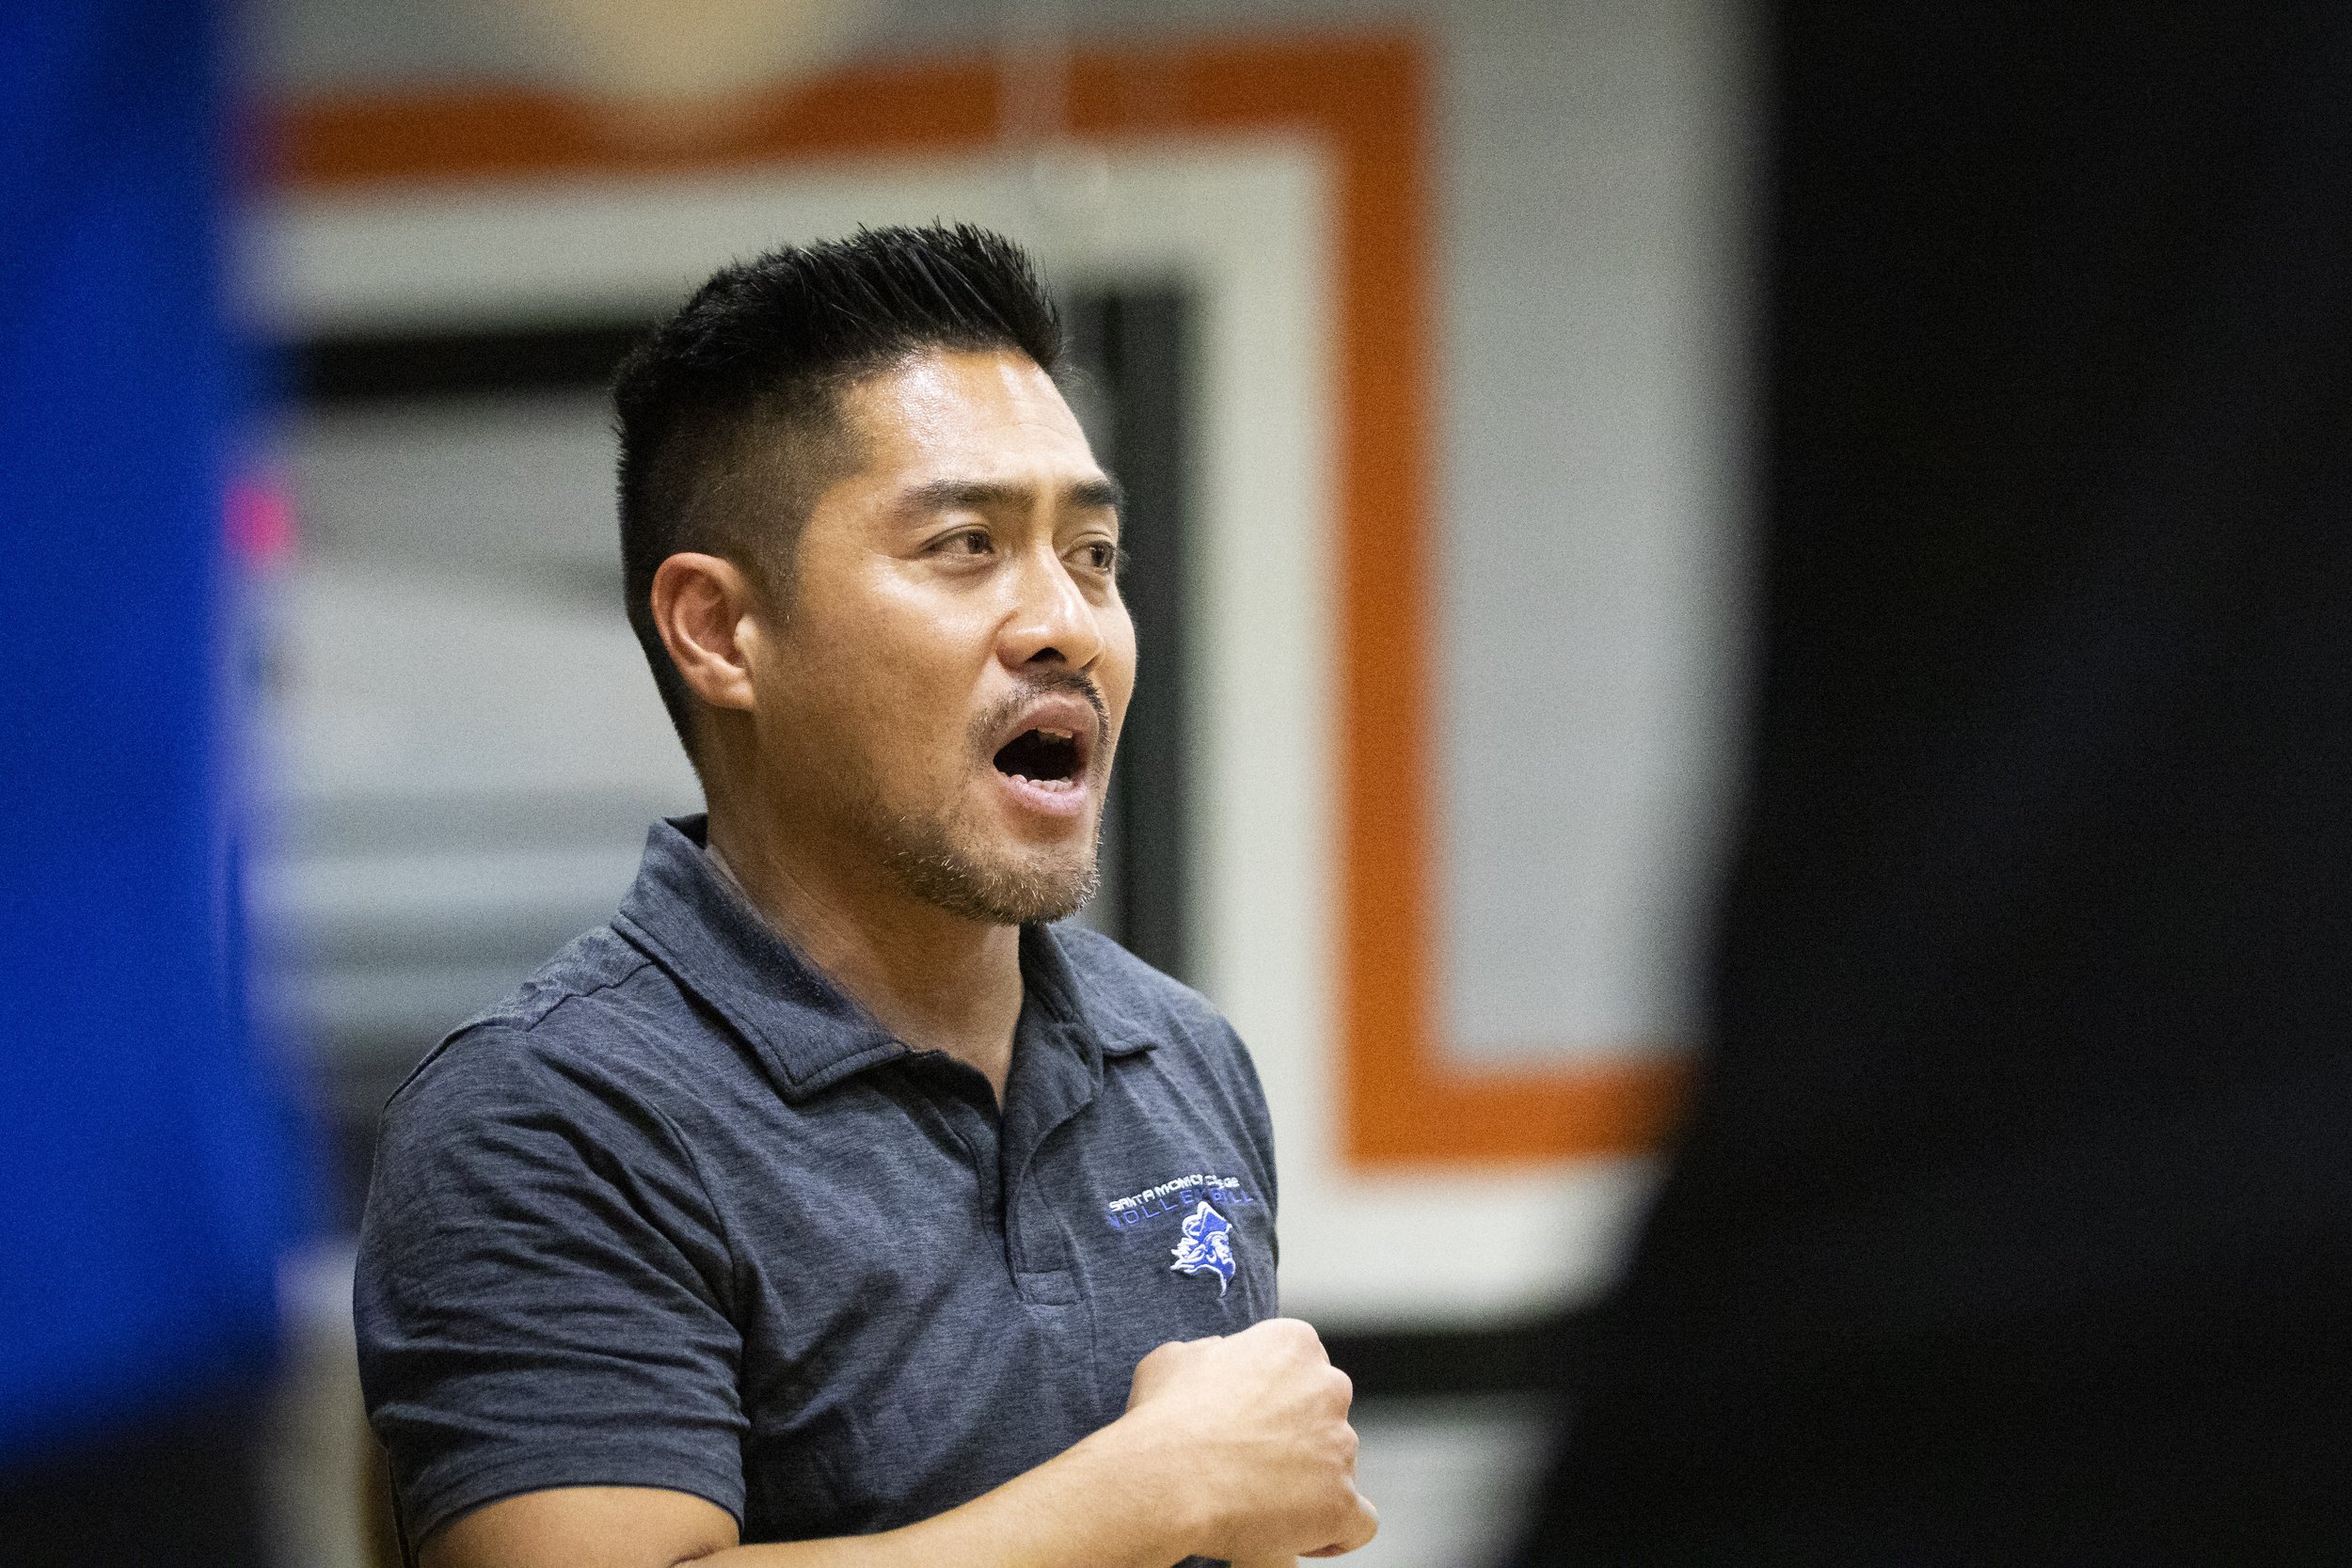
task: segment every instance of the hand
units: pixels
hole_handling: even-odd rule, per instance
[[[1331,1366],[1314,1329],[1301,1321],[1277,1319],[1227,1338],[1163,1344],[1144,1357],[1134,1373],[1124,1427],[1129,1437],[1146,1446],[1180,1504],[1195,1511],[1187,1528],[1199,1555],[1235,1560],[1296,1555],[1335,1556],[1367,1544],[1377,1529],[1376,1513],[1354,1487],[1358,1437],[1347,1420],[1353,1390],[1347,1376]]]

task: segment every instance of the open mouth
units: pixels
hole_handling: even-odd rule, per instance
[[[1009,777],[1050,790],[1074,788],[1085,760],[1077,736],[1073,731],[1046,726],[1025,729],[996,752],[993,760],[996,768]]]

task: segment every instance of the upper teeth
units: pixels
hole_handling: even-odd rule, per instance
[[[1067,730],[1041,727],[1038,732],[1042,738],[1064,741],[1073,739],[1073,732]]]

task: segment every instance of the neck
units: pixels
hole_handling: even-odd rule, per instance
[[[911,895],[885,866],[829,852],[830,846],[784,830],[771,813],[733,809],[714,792],[709,803],[708,840],[714,857],[772,927],[895,1036],[914,1049],[943,1051],[980,1071],[1002,1102],[1023,997],[1017,927],[979,923],[955,916]]]

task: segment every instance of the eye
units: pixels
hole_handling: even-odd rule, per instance
[[[1088,541],[1080,546],[1080,556],[1087,565],[1095,571],[1106,573],[1114,571],[1120,562],[1120,551],[1116,544],[1108,540],[1097,539]]]
[[[937,547],[944,553],[965,556],[982,556],[993,552],[993,540],[985,529],[971,528],[959,531],[941,540]]]

